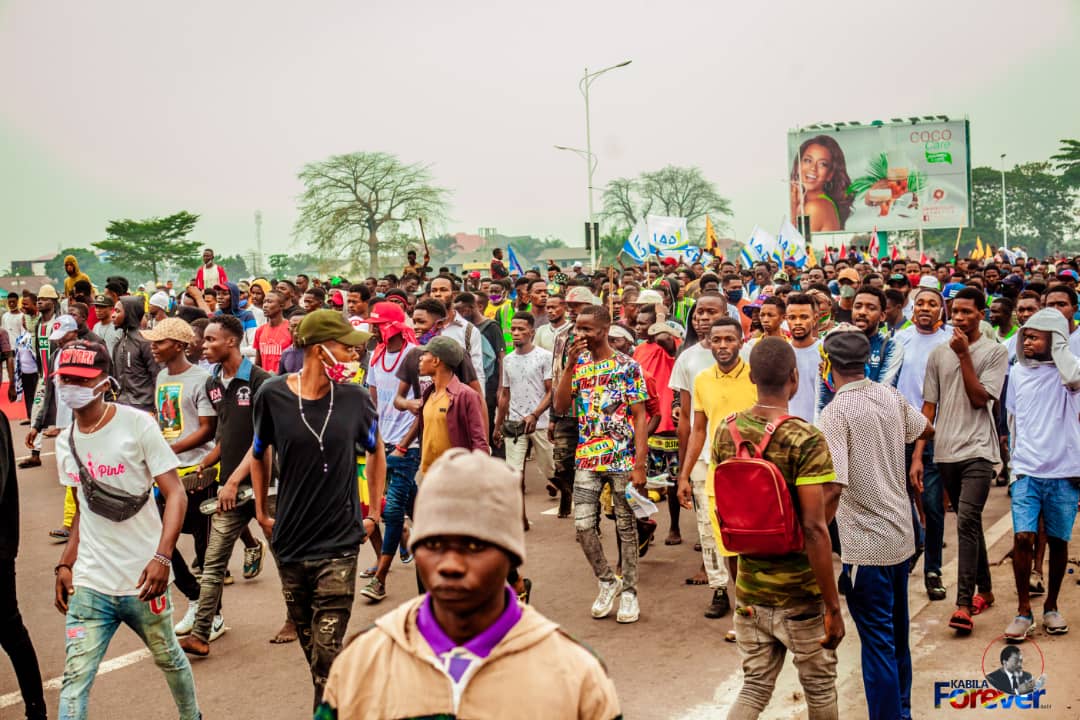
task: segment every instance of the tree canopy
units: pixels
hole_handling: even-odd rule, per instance
[[[706,179],[699,168],[670,165],[657,171],[645,172],[634,178],[615,178],[604,189],[602,218],[614,225],[617,231],[628,231],[650,214],[685,217],[691,234],[699,243],[704,238],[705,216],[709,215],[717,228],[724,227],[732,213],[729,200],[721,196],[714,183]]]
[[[159,279],[160,273],[170,266],[192,267],[197,261],[199,243],[185,239],[193,230],[200,216],[184,211],[166,217],[157,217],[141,220],[124,219],[111,221],[106,228],[107,239],[92,244],[97,248],[108,253],[109,262],[123,268],[152,275],[155,282]]]
[[[1062,173],[1062,177],[1071,187],[1080,187],[1080,141],[1073,139],[1062,139],[1060,151],[1050,158],[1055,161],[1054,168]]]
[[[448,191],[432,184],[432,176],[427,167],[419,164],[405,164],[392,154],[377,152],[357,152],[333,156],[323,161],[307,164],[298,175],[305,188],[300,200],[299,216],[294,229],[297,236],[306,239],[321,252],[345,253],[355,259],[367,252],[369,273],[377,274],[379,270],[380,231],[387,227],[421,218],[427,221],[441,220],[445,214]]]

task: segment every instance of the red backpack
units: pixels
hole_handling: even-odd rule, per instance
[[[783,416],[766,425],[764,436],[757,447],[743,439],[736,426],[736,414],[731,414],[725,421],[736,448],[735,456],[719,463],[714,475],[716,511],[723,544],[726,550],[742,555],[777,556],[802,550],[804,546],[803,532],[786,480],[777,466],[764,458],[765,451],[777,428],[792,416]]]

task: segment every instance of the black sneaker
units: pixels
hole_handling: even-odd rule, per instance
[[[726,615],[730,610],[730,602],[728,597],[726,588],[720,588],[715,590],[711,603],[704,612],[704,617],[711,619],[717,619]]]
[[[926,576],[925,584],[929,599],[933,601],[945,600],[947,596],[947,592],[942,582],[940,574],[936,573],[928,573]]]
[[[639,546],[639,558],[644,558],[649,549],[651,540],[657,529],[657,522],[651,519],[643,520],[636,520]]]

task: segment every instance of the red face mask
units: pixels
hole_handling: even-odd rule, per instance
[[[911,287],[913,288],[917,287],[921,279],[921,275],[918,273],[908,274],[908,279]]]

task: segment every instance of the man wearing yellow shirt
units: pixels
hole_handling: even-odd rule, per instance
[[[728,415],[747,409],[757,401],[757,387],[751,382],[749,365],[740,357],[742,342],[742,327],[738,320],[721,316],[709,329],[709,345],[716,364],[700,372],[693,381],[693,405],[695,417],[685,457],[678,479],[678,495],[683,508],[695,508],[702,540],[703,559],[707,565],[719,566],[719,557],[724,557],[730,578],[737,574],[737,557],[727,552],[721,542],[716,514],[712,478],[715,466],[701,455],[703,448],[710,445],[717,429]],[[712,618],[724,616],[731,607],[726,588],[714,589],[712,602],[705,615]]]

